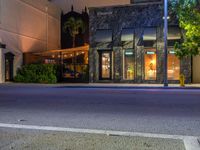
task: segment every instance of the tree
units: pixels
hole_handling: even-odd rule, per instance
[[[199,52],[200,42],[200,8],[199,1],[197,0],[173,0],[171,1],[172,9],[177,15],[179,21],[179,25],[183,30],[184,28],[184,39],[183,43],[176,43],[175,45],[176,55],[179,59],[183,59],[185,57],[190,56],[194,56],[199,55],[200,51]]]
[[[181,43],[176,43],[174,47],[176,56],[181,60],[186,57],[190,57],[195,56],[200,54],[200,48],[199,50],[200,44],[200,9],[199,0],[170,0],[171,4],[170,5],[174,14],[176,14],[179,22],[179,25],[183,30],[184,41]],[[186,75],[182,74],[180,76],[180,85],[183,86],[184,86],[185,76]]]
[[[83,33],[85,32],[85,25],[82,19],[75,19],[74,17],[70,17],[64,24],[63,29],[64,32],[66,33],[68,30],[72,38],[73,42],[72,48],[73,47],[75,47],[75,39],[76,35],[78,35],[80,31]]]

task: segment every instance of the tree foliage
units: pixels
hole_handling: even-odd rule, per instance
[[[73,17],[69,17],[71,18],[67,18],[69,19],[64,23],[63,30],[65,32],[69,31],[70,34],[73,39],[73,47],[75,47],[75,39],[76,35],[78,35],[80,31],[83,33],[85,32],[85,24],[81,18],[76,19]]]
[[[189,56],[194,56],[199,55],[200,39],[200,12],[199,1],[195,0],[171,0],[172,10],[176,13],[179,20],[179,25],[183,30],[184,28],[184,39],[183,43],[180,44],[178,43],[175,44],[176,55],[181,59],[184,57]]]

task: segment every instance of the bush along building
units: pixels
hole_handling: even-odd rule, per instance
[[[131,83],[163,83],[164,71],[164,60],[163,19],[163,2],[151,2],[149,3],[138,3],[122,6],[116,6],[97,8],[90,8],[89,18],[90,18],[89,26],[90,31],[89,67],[90,82]],[[191,58],[186,58],[180,61],[175,55],[174,48],[174,44],[183,40],[182,32],[178,25],[177,18],[170,14],[168,33],[168,77],[169,83],[178,83],[180,73],[184,73],[186,79],[186,83],[191,83]]]

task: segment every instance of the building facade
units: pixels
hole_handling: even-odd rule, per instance
[[[32,63],[36,60],[43,60],[44,63],[57,63],[63,66],[61,70],[62,78],[70,81],[72,79],[78,82],[83,81],[88,82],[88,76],[90,82],[125,83],[163,83],[164,48],[163,33],[163,4],[158,0],[127,0],[117,1],[113,0],[109,1],[93,1],[85,0],[81,3],[77,0],[73,1],[69,0],[64,1],[62,0],[51,1],[47,0],[0,0],[0,83],[7,81],[11,81],[16,74],[17,70],[25,63]],[[171,83],[178,83],[180,72],[185,74],[187,83],[200,83],[200,56],[185,59],[180,61],[174,54],[174,43],[183,41],[182,31],[178,27],[177,17],[170,13],[168,39],[168,78]],[[72,40],[67,33],[62,32],[62,26],[68,17],[82,18],[87,23],[89,19],[89,35],[87,30],[84,35],[80,33],[76,38],[76,48],[71,48]],[[85,10],[85,6],[90,7],[89,12],[89,17]],[[64,12],[71,11],[65,14],[61,14],[61,10]],[[75,10],[70,10],[72,4]],[[82,13],[74,12],[77,10]]]
[[[60,20],[61,10],[56,6],[52,4],[47,0],[36,0],[32,1],[28,0],[0,0],[0,41],[1,45],[5,45],[0,47],[0,83],[12,80],[15,75],[18,68],[20,68],[23,63],[23,54],[28,52],[32,52],[43,51],[50,49],[56,49],[60,48]]]
[[[104,7],[94,8],[90,8],[89,12],[90,22],[89,24],[90,28],[90,48],[89,52],[90,82],[127,83],[163,83],[164,71],[164,57],[163,24],[163,6],[162,2],[156,2],[146,3],[147,2],[121,6]],[[174,44],[183,40],[182,32],[178,27],[177,19],[172,15],[169,20],[168,43],[168,79],[170,83],[178,83],[180,73],[184,73],[186,77],[186,82],[191,84],[191,78],[192,74],[191,67],[191,58],[186,58],[180,61],[174,54]]]

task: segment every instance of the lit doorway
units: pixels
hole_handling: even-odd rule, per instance
[[[99,79],[102,80],[111,80],[112,72],[112,52],[110,51],[101,51],[103,52],[99,52],[99,63],[100,61],[99,66]]]

